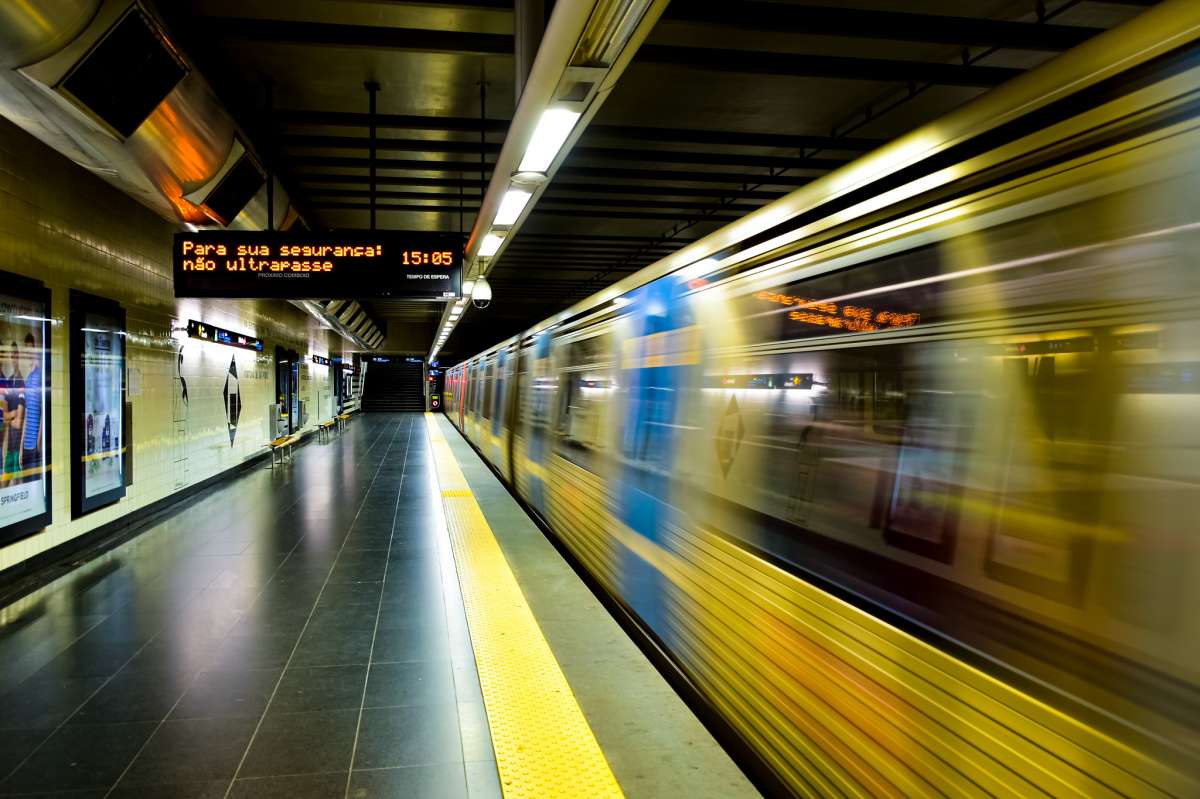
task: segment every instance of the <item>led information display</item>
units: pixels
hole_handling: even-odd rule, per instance
[[[254,337],[234,332],[205,323],[189,319],[187,329],[189,337],[240,348],[261,352],[263,348],[262,341]]]
[[[461,239],[456,235],[394,231],[321,233],[292,233],[224,231],[175,234],[173,252],[175,297],[322,299],[385,297],[433,300],[458,297],[461,291]]]

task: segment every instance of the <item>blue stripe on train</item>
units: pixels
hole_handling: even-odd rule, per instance
[[[642,367],[647,337],[688,327],[694,322],[684,283],[668,277],[640,288],[631,295],[628,335],[638,339],[632,368],[623,368],[621,383],[625,388],[619,413],[623,423],[615,496],[617,518],[634,532],[657,544],[661,542],[668,526],[683,526],[683,513],[671,504],[670,479],[678,443],[676,429],[680,392],[690,381],[692,365]],[[664,599],[665,579],[656,568],[628,550],[621,557],[622,592],[638,615],[669,645],[671,636]]]

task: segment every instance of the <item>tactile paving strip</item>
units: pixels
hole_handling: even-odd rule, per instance
[[[454,556],[503,791],[506,799],[554,797],[622,797],[622,792],[554,656],[540,630],[514,576],[433,414],[426,415],[445,513],[446,525]]]

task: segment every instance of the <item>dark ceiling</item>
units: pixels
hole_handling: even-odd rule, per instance
[[[542,319],[674,250],[1136,14],[1152,0],[1025,0],[929,0],[802,3],[728,0],[674,0],[491,273],[496,299],[488,309],[467,313],[443,350],[442,361],[455,362]],[[514,107],[513,3],[495,0],[420,3],[389,0],[175,0],[158,4],[173,31],[277,171],[310,224],[320,229],[368,227],[368,95],[363,82],[378,81],[377,225],[384,228],[469,232]],[[371,306],[385,324],[420,326],[426,346],[432,341],[442,305],[387,300]]]

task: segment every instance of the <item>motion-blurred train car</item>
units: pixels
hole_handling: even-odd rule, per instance
[[[781,785],[796,794],[818,796],[1200,796],[1200,286],[1200,3],[1166,4],[661,261],[542,325],[451,369],[446,412],[606,592],[618,601]]]

